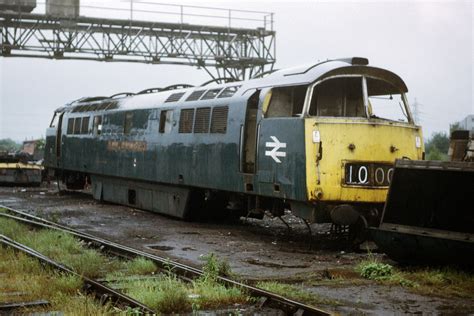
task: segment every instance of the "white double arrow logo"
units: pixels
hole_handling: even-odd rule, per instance
[[[281,160],[277,157],[286,157],[286,152],[284,151],[279,151],[280,149],[285,148],[286,148],[286,143],[283,143],[278,140],[275,136],[270,136],[270,138],[274,141],[272,142],[266,142],[265,147],[272,150],[265,151],[265,156],[269,156],[276,162],[281,164]]]

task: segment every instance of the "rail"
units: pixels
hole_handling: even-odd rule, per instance
[[[169,266],[179,276],[186,279],[194,279],[203,275],[203,271],[199,269],[162,257],[154,255],[123,245],[81,232],[77,231],[65,226],[51,222],[42,218],[20,211],[4,205],[0,205],[0,209],[4,209],[16,215],[11,215],[0,211],[0,216],[13,219],[33,226],[57,230],[68,233],[86,242],[115,254],[129,258],[139,256],[149,259],[163,269],[169,269]],[[224,277],[218,277],[218,281],[223,285],[237,287],[248,293],[253,297],[264,298],[266,304],[270,306],[275,306],[289,314],[308,315],[330,315],[332,314],[321,309],[298,302],[253,286]]]
[[[107,297],[114,300],[116,304],[121,304],[139,309],[143,313],[153,314],[154,312],[151,308],[137,301],[132,298],[113,289],[101,283],[77,273],[71,269],[51,259],[36,251],[1,234],[0,235],[0,243],[9,247],[15,249],[35,258],[57,270],[59,270],[68,274],[74,275],[82,279],[85,284],[99,296]]]

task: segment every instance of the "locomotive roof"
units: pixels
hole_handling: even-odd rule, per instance
[[[152,93],[138,94],[124,93],[122,98],[106,97],[83,98],[68,104],[66,109],[64,107],[57,110],[59,112],[66,110],[75,112],[84,112],[80,109],[90,110],[91,106],[96,105],[100,110],[152,108],[167,105],[172,105],[183,104],[184,100],[188,101],[191,94],[204,91],[201,95],[204,95],[207,91],[212,90],[221,89],[219,93],[225,90],[225,88],[240,87],[235,94],[225,98],[226,100],[240,96],[247,91],[251,89],[278,86],[299,85],[310,84],[322,79],[337,75],[360,74],[377,77],[388,81],[395,85],[401,92],[407,92],[408,90],[402,79],[397,75],[390,71],[384,69],[368,66],[368,59],[357,57],[343,59],[329,60],[313,64],[279,70],[272,73],[262,78],[222,84],[215,84],[207,86],[189,87],[164,91],[160,91]],[[99,108],[103,104],[107,104],[106,108]],[[220,95],[216,96],[223,101],[225,100]]]

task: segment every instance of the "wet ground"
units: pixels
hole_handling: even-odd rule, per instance
[[[96,202],[88,193],[59,193],[55,184],[38,188],[0,187],[0,204],[31,212],[76,229],[198,267],[203,266],[202,256],[213,253],[230,264],[233,272],[243,279],[254,281],[273,280],[295,284],[301,284],[304,289],[332,301],[338,301],[341,306],[323,305],[318,307],[344,314],[457,314],[474,314],[474,300],[456,299],[445,299],[414,294],[399,286],[388,286],[360,279],[354,271],[355,266],[368,255],[362,251],[355,251],[349,243],[327,234],[331,226],[313,224],[311,237],[304,223],[290,215],[284,217],[291,227],[291,232],[280,219],[267,217],[262,220],[244,219],[234,223],[226,223],[221,221],[207,222],[187,222],[128,207]],[[387,261],[384,255],[375,253],[380,260]],[[339,282],[330,282],[337,278]]]

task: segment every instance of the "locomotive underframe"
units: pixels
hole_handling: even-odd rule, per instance
[[[312,223],[332,223],[343,226],[353,225],[357,223],[365,227],[372,226],[379,221],[383,203],[354,203],[350,201],[324,202],[304,202],[242,193],[150,182],[99,175],[94,175],[57,169],[54,175],[66,185],[67,189],[74,190],[90,189],[94,199],[134,207],[184,219],[195,219],[213,217],[237,218],[242,216],[256,218],[262,218],[266,212],[276,217],[284,215],[286,210],[291,210],[294,215]]]

